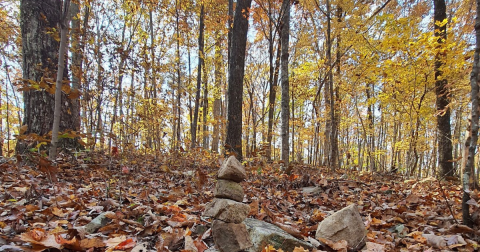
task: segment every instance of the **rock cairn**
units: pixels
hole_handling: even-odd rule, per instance
[[[240,183],[246,178],[246,172],[243,166],[234,156],[230,156],[222,165],[218,173],[218,179],[214,193],[215,199],[206,205],[203,215],[214,219],[212,226],[213,237],[217,248],[222,252],[237,252],[251,247],[252,245],[246,226],[243,222],[247,217],[250,211],[250,206],[246,204],[242,203],[244,195],[244,191]]]

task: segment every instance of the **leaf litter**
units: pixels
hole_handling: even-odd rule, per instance
[[[21,159],[2,159],[0,165],[0,251],[189,251],[202,252],[214,246],[210,225],[211,220],[201,217],[205,204],[212,200],[217,171],[223,159],[198,149],[191,152],[153,156],[145,155],[137,157],[110,157],[96,153],[84,154],[74,158],[63,157],[57,160],[58,164],[55,170],[41,158],[39,163],[22,164]],[[438,181],[434,178],[417,180],[390,173],[376,174],[345,170],[335,173],[328,172],[328,168],[315,168],[308,165],[295,164],[293,175],[287,176],[280,171],[280,164],[254,160],[244,163],[248,173],[247,181],[241,183],[246,193],[243,201],[251,206],[249,217],[273,223],[297,238],[308,241],[318,248],[312,251],[347,251],[346,241],[315,240],[315,233],[318,223],[333,213],[351,204],[357,204],[368,231],[365,251],[474,251],[478,249],[479,208],[477,202],[480,195],[478,191],[471,192],[472,200],[470,204],[477,230],[461,225],[462,214],[461,207],[462,193],[460,183],[453,181]],[[92,219],[103,217],[103,221],[92,228]],[[267,245],[264,252],[284,251]],[[294,252],[309,251],[303,248],[295,248]]]

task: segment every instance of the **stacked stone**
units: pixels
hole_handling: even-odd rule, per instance
[[[215,197],[213,201],[207,204],[203,215],[214,218],[212,225],[213,238],[217,248],[222,252],[237,252],[251,247],[252,245],[246,226],[243,222],[247,217],[250,211],[250,206],[246,204],[242,203],[244,195],[244,191],[240,183],[246,178],[246,172],[243,166],[234,156],[230,156],[222,165],[218,173],[218,180],[216,186],[214,195]]]

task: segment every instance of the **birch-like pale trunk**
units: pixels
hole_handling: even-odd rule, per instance
[[[62,17],[60,22],[61,34],[61,38],[59,51],[58,64],[58,69],[56,79],[55,100],[54,117],[52,129],[52,137],[49,155],[50,160],[55,160],[57,155],[58,136],[59,132],[61,114],[62,98],[62,89],[63,75],[65,67],[65,53],[67,45],[68,28],[68,13],[70,2],[70,0],[65,0],[63,4],[63,8]]]

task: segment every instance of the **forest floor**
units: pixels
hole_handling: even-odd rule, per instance
[[[0,165],[0,251],[141,251],[169,251],[197,251],[201,252],[213,246],[209,220],[201,216],[206,203],[212,200],[216,179],[216,172],[223,160],[212,156],[207,152],[198,151],[191,153],[184,153],[179,156],[149,156],[111,157],[95,153],[84,153],[74,158],[59,159],[59,168],[54,168],[44,159],[32,157],[29,166],[24,161],[13,159],[2,159]],[[460,183],[451,181],[439,181],[433,178],[410,179],[394,174],[375,174],[341,170],[334,174],[323,168],[316,168],[296,163],[292,175],[288,176],[281,173],[279,164],[267,164],[263,162],[250,162],[246,164],[248,179],[242,183],[245,190],[244,202],[251,205],[250,217],[276,224],[294,236],[309,240],[314,239],[317,224],[332,213],[350,204],[357,204],[368,231],[369,251],[473,251],[477,249],[478,232],[461,225],[462,216],[461,205],[462,193]],[[90,234],[78,228],[88,223],[102,212],[110,219],[103,227]],[[341,245],[330,244],[313,251],[347,251]],[[478,206],[473,199],[471,205],[472,212],[477,212]],[[304,187],[316,187],[307,192]],[[272,248],[263,251],[278,251]]]

